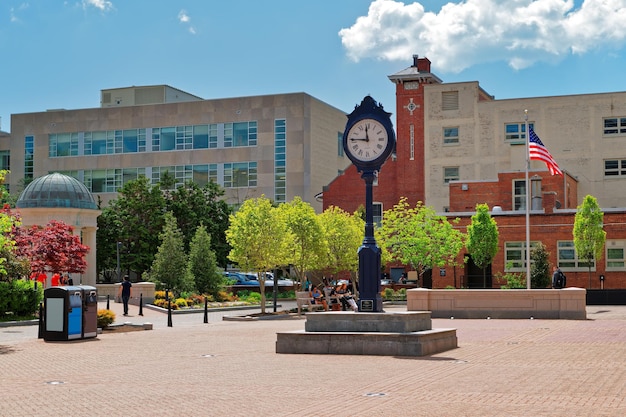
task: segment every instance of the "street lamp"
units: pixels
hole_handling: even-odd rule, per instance
[[[120,248],[122,244],[123,243],[118,241],[117,244],[117,270],[116,268],[117,276],[117,282],[121,282],[121,278],[120,259]]]

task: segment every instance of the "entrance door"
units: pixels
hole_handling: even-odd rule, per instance
[[[466,274],[466,279],[465,279],[467,288],[492,288],[492,276],[491,263],[486,268],[483,276],[483,269],[476,266],[471,257],[471,255],[465,255],[469,258],[465,268]]]

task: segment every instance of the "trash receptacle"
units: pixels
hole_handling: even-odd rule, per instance
[[[50,341],[73,340],[82,338],[82,315],[82,288],[74,286],[61,286],[59,287],[51,287],[44,290],[44,323],[43,340]]]
[[[87,286],[81,286],[83,303],[83,330],[82,337],[85,338],[97,337],[97,311],[98,307],[97,300],[97,290],[95,287]]]

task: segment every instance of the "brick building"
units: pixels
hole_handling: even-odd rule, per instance
[[[546,145],[564,172],[563,176],[550,176],[543,162],[531,161],[530,174],[535,180],[531,189],[531,242],[543,242],[550,253],[550,263],[559,266],[568,275],[568,286],[618,288],[626,288],[626,233],[622,226],[626,212],[626,196],[620,192],[626,184],[626,92],[497,100],[482,89],[477,82],[444,83],[430,71],[430,60],[414,56],[412,66],[388,77],[396,86],[396,119],[397,141],[396,152],[381,169],[374,191],[375,222],[403,196],[412,204],[421,201],[452,218],[459,217],[464,232],[477,203],[488,203],[499,226],[500,249],[492,265],[490,278],[484,282],[470,261],[462,267],[431,270],[421,285],[439,288],[451,285],[458,287],[499,287],[496,276],[505,272],[507,261],[515,262],[510,272],[525,272],[526,119]],[[604,257],[594,264],[590,283],[588,268],[580,263],[573,248],[572,232],[576,208],[587,194],[596,197],[605,214],[604,222],[607,238]],[[353,165],[323,189],[323,208],[333,205],[352,212],[364,203],[364,184]],[[394,280],[409,268],[393,264],[387,268]],[[601,284],[600,274],[607,278]]]

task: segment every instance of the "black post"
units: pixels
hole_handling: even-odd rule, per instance
[[[168,322],[167,326],[170,327],[172,327],[172,318],[171,305],[171,301],[169,297],[169,290],[170,289],[166,290],[166,298],[168,302]]]
[[[110,308],[109,301],[110,295],[107,294],[107,300],[106,309],[109,310]]]
[[[362,177],[365,181],[366,189],[366,212],[365,235],[363,242],[358,251],[359,261],[359,312],[382,312],[382,298],[380,292],[381,250],[377,245],[374,235],[373,212],[373,195],[372,186],[377,174],[372,170],[364,170]]]
[[[204,299],[205,303],[204,308],[204,323],[208,323],[208,299],[205,295]]]
[[[139,316],[143,316],[143,302],[142,298],[143,294],[141,292],[140,294],[139,307],[139,312],[138,314]]]
[[[43,317],[43,305],[40,301],[39,308],[39,315],[38,326],[39,324],[38,331],[38,338],[41,339],[43,338],[43,328],[44,324]]]

